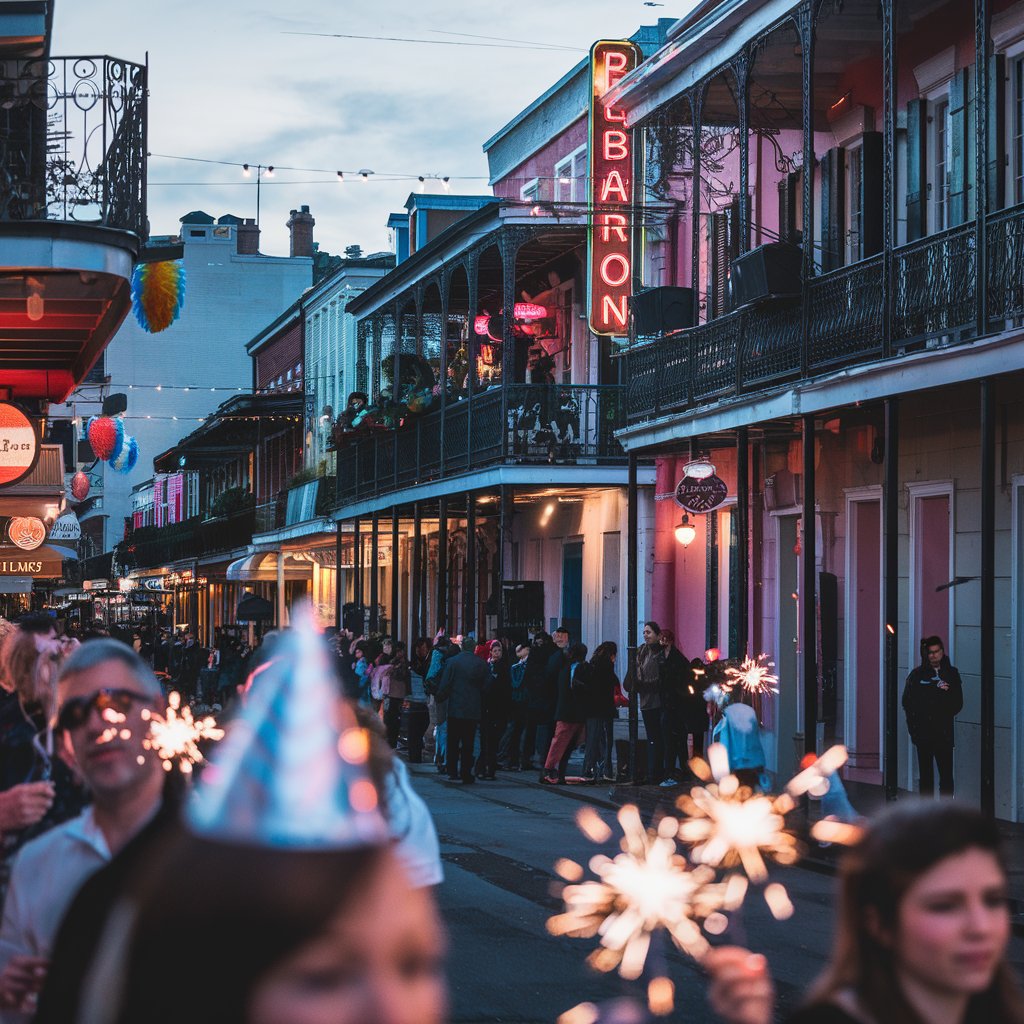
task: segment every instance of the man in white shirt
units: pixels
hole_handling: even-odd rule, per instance
[[[63,915],[83,882],[104,865],[155,816],[162,799],[164,774],[160,760],[142,744],[149,730],[141,711],[163,707],[162,690],[151,669],[133,650],[117,641],[104,639],[85,643],[63,664],[59,685],[60,710],[58,720],[67,747],[90,788],[94,803],[81,815],[53,829],[27,844],[15,858],[0,934],[0,1023],[15,1024],[31,1019],[35,999],[45,977],[49,954]]]

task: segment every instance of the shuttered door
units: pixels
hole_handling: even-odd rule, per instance
[[[950,85],[949,100],[950,108],[951,146],[949,178],[948,226],[952,227],[964,223],[967,218],[967,193],[969,182],[968,123],[968,94],[967,69],[956,72]]]
[[[1007,74],[1006,58],[1004,54],[994,54],[989,59],[987,73],[987,143],[988,157],[987,174],[988,210],[995,211],[1004,207],[1005,187],[1006,149],[1005,86]]]
[[[860,199],[861,223],[859,227],[861,243],[861,258],[866,258],[881,252],[883,247],[883,205],[884,183],[883,158],[883,138],[880,132],[867,132],[863,134],[861,171],[859,187],[861,192]]]
[[[845,155],[843,149],[837,147],[826,152],[820,160],[821,182],[821,221],[822,270],[826,273],[844,266],[843,232],[845,227],[844,176]]]
[[[927,205],[926,200],[926,126],[927,122],[926,101],[918,99],[910,101],[907,105],[907,208],[906,212],[907,230],[906,238],[908,242],[920,239],[927,233],[926,220]]]

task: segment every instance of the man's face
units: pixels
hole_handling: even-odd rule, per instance
[[[163,771],[159,760],[142,745],[149,728],[141,713],[144,708],[152,709],[159,701],[147,692],[123,662],[111,660],[66,677],[61,684],[61,707],[66,707],[71,700],[92,698],[101,690],[116,690],[132,695],[129,708],[122,713],[111,707],[102,709],[92,704],[81,724],[69,728],[67,734],[74,757],[87,783],[97,796],[109,796],[133,789],[146,776]]]
[[[927,653],[929,664],[934,670],[940,667],[944,654],[944,648],[940,645],[930,645],[927,649]]]
[[[569,637],[568,633],[558,630],[553,634],[553,638],[556,645],[561,649],[565,649],[569,643]]]

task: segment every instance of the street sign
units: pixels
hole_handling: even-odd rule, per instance
[[[724,503],[728,493],[727,484],[715,474],[702,479],[684,477],[677,486],[674,499],[685,510],[695,513],[707,513]]]
[[[15,484],[29,474],[35,467],[39,452],[39,439],[36,427],[23,411],[15,405],[5,402],[0,402],[0,487]]]

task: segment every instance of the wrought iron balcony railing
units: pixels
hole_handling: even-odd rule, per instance
[[[516,384],[492,389],[474,396],[472,402],[458,401],[414,419],[399,430],[357,436],[338,451],[336,498],[339,505],[495,463],[592,464],[621,461],[625,456],[613,433],[624,424],[623,409],[624,390],[618,386]]]
[[[977,283],[974,223],[968,223],[893,250],[891,310],[884,308],[884,263],[881,255],[813,279],[807,288],[808,314],[806,352],[802,309],[798,299],[766,302],[632,348],[627,354],[626,418],[629,423],[643,422],[663,414],[766,389],[770,386],[885,357],[886,313],[891,323],[889,352],[893,358],[920,348],[954,345],[977,335]],[[987,306],[990,331],[999,331],[1024,322],[1024,205],[991,215],[987,227]]]
[[[232,551],[251,543],[256,519],[256,509],[252,505],[228,515],[205,520],[200,516],[196,516],[179,523],[163,526],[145,526],[131,531],[125,541],[118,545],[118,563],[127,568],[143,568],[159,566],[185,559]]]
[[[56,220],[123,229],[146,238],[146,169],[147,67],[106,56],[52,58],[48,60],[0,59],[0,221]]]

